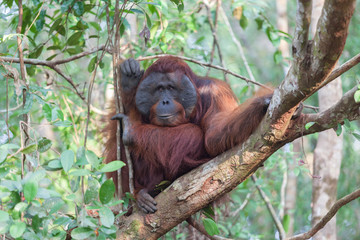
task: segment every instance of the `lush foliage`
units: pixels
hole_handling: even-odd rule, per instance
[[[126,209],[131,195],[121,200],[114,198],[115,186],[111,180],[106,180],[104,173],[120,169],[124,163],[117,161],[107,164],[102,164],[103,138],[101,131],[106,113],[113,95],[111,42],[108,35],[114,25],[115,1],[105,0],[100,1],[56,0],[48,1],[30,0],[23,2],[23,17],[21,33],[16,33],[19,19],[18,1],[6,0],[0,4],[0,25],[5,27],[0,29],[0,53],[2,57],[18,57],[17,37],[21,39],[25,58],[53,61],[66,59],[94,50],[91,54],[81,58],[51,67],[33,63],[26,64],[26,82],[21,79],[20,64],[0,62],[0,135],[0,233],[18,239],[64,239],[69,233],[73,239],[95,238],[100,239],[115,238],[116,223],[124,212],[110,210],[122,203]],[[124,58],[146,56],[164,53],[187,56],[200,61],[210,62],[213,38],[204,5],[189,1],[173,0],[169,1],[127,1],[121,13],[121,53]],[[223,7],[228,15],[233,15],[232,25],[242,42],[251,70],[258,81],[276,86],[283,78],[283,66],[287,64],[278,48],[281,38],[291,43],[291,36],[276,29],[276,17],[272,1],[237,1],[224,2]],[[270,239],[276,237],[276,230],[264,204],[255,190],[254,183],[248,180],[231,192],[232,201],[215,210],[217,218],[211,209],[206,209],[198,215],[209,234],[219,234],[236,239]],[[267,161],[258,183],[270,197],[275,208],[281,210],[280,196],[282,179],[290,164],[298,165],[292,170],[298,177],[297,206],[295,213],[295,230],[300,232],[310,227],[311,177],[307,160],[315,145],[317,135],[306,138],[305,151],[301,156],[294,155],[291,145],[273,156]],[[357,162],[359,149],[359,133],[356,123],[346,123],[344,127],[345,137],[344,157],[339,186],[339,197],[351,192],[359,181],[360,166]],[[222,19],[219,15],[217,34],[226,68],[245,76],[249,74]],[[359,200],[339,212],[338,216],[339,238],[353,239],[360,234],[359,225]],[[345,51],[344,57],[353,56],[360,40],[354,36],[359,32],[359,16],[355,14],[350,30],[356,34],[350,35]],[[253,93],[254,87],[228,75],[230,84],[241,101]],[[355,79],[359,79],[358,68],[348,72],[344,77],[344,89],[352,88]],[[186,233],[175,230],[167,238],[185,239]],[[195,72],[205,75],[207,70],[197,64],[189,63]],[[212,70],[209,75],[223,79],[223,72]],[[215,7],[211,6],[211,20],[215,20]],[[141,61],[144,68],[150,65],[152,60]],[[289,218],[284,215],[283,222],[286,231]],[[249,201],[241,211],[236,211],[244,201]],[[216,56],[213,64],[220,65],[221,61]],[[29,123],[24,122],[23,114],[29,116]],[[360,89],[354,97],[360,102]],[[309,98],[309,104],[316,104],[315,98]],[[296,19],[289,19],[291,27]],[[290,11],[294,12],[294,6],[290,5]]]

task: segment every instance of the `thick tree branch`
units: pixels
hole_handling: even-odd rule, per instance
[[[278,88],[274,92],[273,98],[270,104],[266,121],[272,127],[263,130],[268,133],[267,139],[275,138],[280,140],[284,135],[289,124],[296,105],[310,96],[319,89],[334,67],[344,47],[348,32],[349,23],[355,7],[355,0],[348,0],[339,2],[334,0],[326,2],[317,27],[317,31],[313,43],[309,41],[301,57],[295,57],[288,75]],[[296,40],[294,40],[294,46],[297,46]],[[306,33],[309,30],[302,30]],[[308,27],[306,23],[304,27]]]
[[[301,58],[300,59],[305,57],[305,53],[307,46],[308,43],[309,29],[311,19],[312,5],[312,1],[306,0],[298,0],[297,3],[296,22],[296,26],[294,36],[293,47],[292,52],[293,50],[293,57],[297,59]]]
[[[344,46],[350,19],[354,10],[354,0],[346,0],[339,3],[330,0],[325,7],[318,26],[327,37],[317,36],[313,44],[306,44],[306,56],[303,61],[298,60],[294,61],[288,75],[281,85],[275,91],[266,116],[258,128],[246,142],[204,164],[176,180],[163,192],[156,197],[158,212],[146,215],[136,211],[132,215],[125,219],[118,233],[118,239],[156,239],[164,234],[174,227],[217,198],[230,191],[252,174],[260,167],[267,158],[285,144],[301,136],[296,130],[288,131],[289,123],[304,120],[302,116],[295,121],[290,120],[297,104],[311,95],[314,90],[318,89],[330,73],[340,55]],[[139,58],[139,60],[151,59],[155,57]],[[326,46],[328,52],[323,51]],[[137,231],[130,231],[135,227]],[[324,23],[328,20],[330,24]],[[184,60],[190,60],[183,57]]]
[[[327,214],[311,229],[307,232],[299,235],[294,236],[288,239],[289,240],[303,240],[311,238],[313,236],[329,222],[341,207],[356,199],[360,197],[360,189],[357,189],[357,190],[350,194],[342,198],[335,202],[335,203],[331,208]]]

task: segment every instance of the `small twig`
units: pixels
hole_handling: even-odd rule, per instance
[[[15,111],[22,107],[24,105],[19,105],[15,107],[11,108],[10,107],[9,109],[7,104],[7,109],[0,110],[0,113],[11,112],[11,111]]]
[[[247,194],[244,201],[243,202],[240,207],[233,212],[231,214],[232,217],[234,217],[238,216],[239,212],[243,210],[246,206],[248,204],[250,197],[251,199],[252,193],[253,192],[251,192]],[[236,219],[237,221],[237,218]]]
[[[349,194],[342,198],[336,201],[325,216],[311,229],[308,232],[301,234],[288,238],[288,240],[302,240],[311,238],[313,236],[329,222],[335,215],[339,209],[343,206],[356,199],[360,197],[360,189],[357,189],[357,190],[350,194]]]
[[[56,66],[52,67],[51,68],[55,71],[67,81],[74,89],[76,93],[80,98],[81,99],[85,101],[85,97],[80,93],[75,84],[70,77],[67,76]]]
[[[201,233],[208,238],[212,240],[232,240],[227,238],[226,238],[215,235],[213,236],[209,235],[203,226],[203,225],[200,224],[191,217],[190,217],[185,220],[188,222],[189,226],[190,225],[200,232]]]
[[[248,83],[251,83],[271,90],[271,88],[267,86],[257,82],[249,79],[245,77],[235,73],[229,70],[219,66],[203,62],[201,62],[191,58],[181,56],[168,54],[161,54],[157,55],[142,57],[137,58],[136,60],[140,61],[156,59],[158,58],[170,56],[176,57],[189,62],[195,63],[202,66],[207,67],[209,67],[220,70],[232,75],[245,81]]]
[[[214,44],[217,48],[220,61],[222,67],[225,67],[225,65],[222,54],[218,39],[217,34],[217,22],[216,24],[217,19],[215,19],[215,25],[212,20],[212,15],[210,9],[210,7],[208,1],[204,1],[204,3],[205,7],[206,7],[209,24],[212,32]],[[228,78],[225,72],[224,73],[224,78],[225,82],[229,82]],[[218,6],[217,9],[218,11],[219,7],[219,1],[217,1]],[[212,58],[210,63],[212,63]],[[212,53],[212,57],[213,59],[213,55]]]
[[[251,178],[253,181],[260,195],[264,201],[274,222],[277,229],[279,233],[280,237],[280,239],[285,239],[286,235],[285,231],[280,220],[277,216],[273,207],[269,199],[265,193],[256,182],[257,180],[256,176],[252,174]]]
[[[250,67],[245,56],[242,46],[240,42],[236,37],[233,31],[226,14],[221,6],[220,7],[220,12],[224,21],[225,25],[226,25],[229,32],[231,36],[233,41],[237,46],[239,50],[240,55],[251,80],[255,82],[255,77],[254,77]]]
[[[64,101],[69,113],[72,120],[74,130],[75,134],[75,138],[76,144],[79,144],[80,140],[79,139],[78,131],[77,130],[75,121],[70,107],[67,100],[64,96],[63,94],[62,97]]]
[[[319,110],[319,107],[312,106],[310,105],[304,105],[306,104],[302,105],[305,107],[303,108],[306,108],[314,110],[316,112],[320,111]]]

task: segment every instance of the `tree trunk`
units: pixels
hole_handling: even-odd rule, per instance
[[[342,156],[342,136],[337,136],[334,130],[331,129],[320,133],[318,139],[314,154],[314,173],[312,199],[312,227],[326,214],[337,199],[337,184],[339,176]],[[335,103],[342,95],[341,79],[338,78],[319,91],[319,103],[320,111],[327,109]],[[336,229],[336,215],[327,225],[314,236],[313,240],[337,240]],[[319,17],[325,0],[314,0],[313,5],[312,24],[311,31],[314,36],[315,34],[315,23],[317,23]],[[321,178],[317,178],[318,175]]]

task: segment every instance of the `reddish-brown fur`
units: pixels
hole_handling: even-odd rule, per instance
[[[134,98],[136,90],[122,95],[125,112],[129,117],[133,126],[132,130],[134,135],[135,143],[130,149],[134,164],[135,186],[136,192],[144,188],[149,191],[153,190],[154,186],[164,180],[173,181],[178,177],[221,153],[245,141],[257,127],[265,114],[267,106],[264,99],[272,96],[263,94],[239,106],[233,92],[225,82],[215,79],[200,77],[194,74],[186,63],[176,57],[165,57],[159,59],[147,69],[141,81],[153,72],[168,73],[174,72],[176,76],[186,75],[193,83],[198,94],[198,98],[195,108],[188,120],[181,119],[172,127],[166,127],[154,125],[151,119],[144,119],[136,108]],[[116,159],[116,122],[112,121],[108,127],[109,139],[106,145],[106,163]],[[122,172],[123,184],[123,191],[128,191],[128,169],[123,167]],[[117,175],[113,173],[109,175],[117,182]]]

